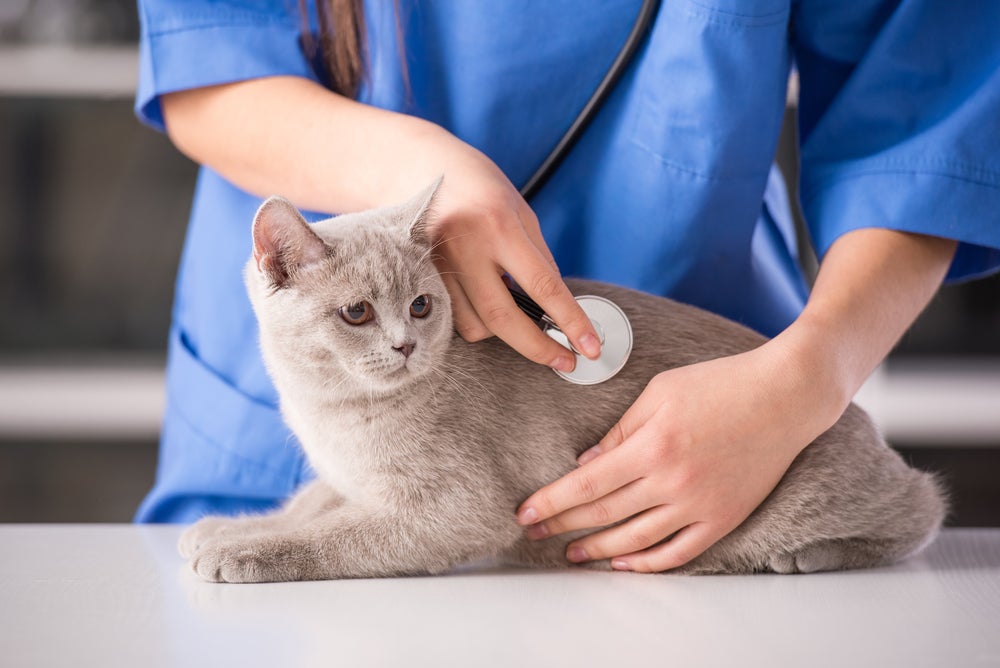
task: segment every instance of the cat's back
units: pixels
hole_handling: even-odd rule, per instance
[[[633,334],[632,353],[623,373],[650,377],[660,371],[750,350],[764,342],[765,338],[752,330],[725,318],[696,307],[665,298],[619,286],[581,279],[571,279],[566,282],[575,296],[594,295],[606,298],[618,305],[629,319]]]
[[[456,338],[453,348],[453,369],[456,376],[465,378],[462,385],[471,391],[465,394],[470,402],[483,397],[490,401],[485,410],[503,410],[522,419],[534,416],[551,421],[566,413],[578,423],[585,415],[597,415],[602,426],[609,419],[617,420],[656,374],[669,369],[749,350],[765,342],[764,337],[738,324],[703,310],[668,299],[605,283],[579,279],[567,279],[567,284],[575,296],[593,295],[605,298],[618,305],[630,320],[633,342],[630,357],[620,372],[605,382],[589,385],[574,384],[562,378],[546,367],[529,361],[497,338],[470,344]]]
[[[596,295],[616,303],[628,317],[633,331],[632,353],[622,370],[608,381],[591,385],[573,384],[546,367],[529,361],[497,338],[469,344],[456,336],[451,349],[451,358],[443,365],[450,377],[451,407],[446,421],[450,431],[472,433],[484,439],[490,451],[509,459],[511,468],[534,471],[541,482],[547,482],[575,466],[575,456],[600,440],[616,423],[655,375],[665,370],[751,349],[764,341],[763,337],[737,324],[697,308],[630,289],[592,281],[570,279],[566,282],[575,296]]]

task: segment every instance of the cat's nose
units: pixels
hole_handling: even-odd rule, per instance
[[[415,347],[415,343],[411,342],[405,342],[399,346],[394,346],[394,349],[403,354],[405,358],[408,358],[412,353]]]

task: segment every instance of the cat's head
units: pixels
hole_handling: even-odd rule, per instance
[[[427,222],[440,180],[403,205],[347,214],[309,225],[289,201],[273,196],[260,206],[253,223],[253,256],[246,267],[247,288],[260,324],[262,351],[271,373],[277,378],[285,368],[311,373],[329,387],[339,384],[341,391],[366,393],[393,390],[432,370],[452,338],[451,304],[446,288],[432,261],[432,244],[427,235]]]

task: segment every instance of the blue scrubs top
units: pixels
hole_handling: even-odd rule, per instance
[[[561,168],[531,203],[563,273],[615,282],[694,303],[773,335],[793,321],[807,298],[781,178],[771,166],[792,67],[800,74],[801,198],[814,246],[821,256],[835,239],[853,228],[884,227],[960,240],[949,280],[991,273],[1000,263],[1000,3],[947,3],[936,0],[826,2],[819,0],[664,0],[649,37],[604,108]],[[363,102],[431,119],[491,157],[517,186],[524,183],[571,122],[613,59],[633,22],[641,0],[505,0],[401,0],[398,21],[389,1],[367,1],[371,77],[359,96]],[[311,474],[293,437],[283,424],[258,351],[255,321],[240,276],[250,250],[250,223],[259,201],[205,167],[201,170],[177,285],[167,376],[168,398],[156,484],[136,515],[139,521],[189,521],[209,512],[237,513],[273,507]],[[143,122],[163,130],[159,94],[274,74],[318,78],[301,47],[299,19],[288,0],[141,0],[141,74],[135,109]],[[401,28],[410,85],[404,79],[396,27]]]

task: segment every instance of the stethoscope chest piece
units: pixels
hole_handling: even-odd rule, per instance
[[[591,360],[577,353],[575,369],[569,373],[555,370],[556,374],[570,382],[583,385],[597,384],[606,381],[615,375],[623,368],[631,353],[633,341],[633,335],[630,323],[626,315],[616,304],[602,297],[589,295],[575,297],[577,301],[594,325],[602,344],[601,353],[597,360]],[[565,334],[553,326],[546,326],[545,333],[565,347],[572,349]]]

